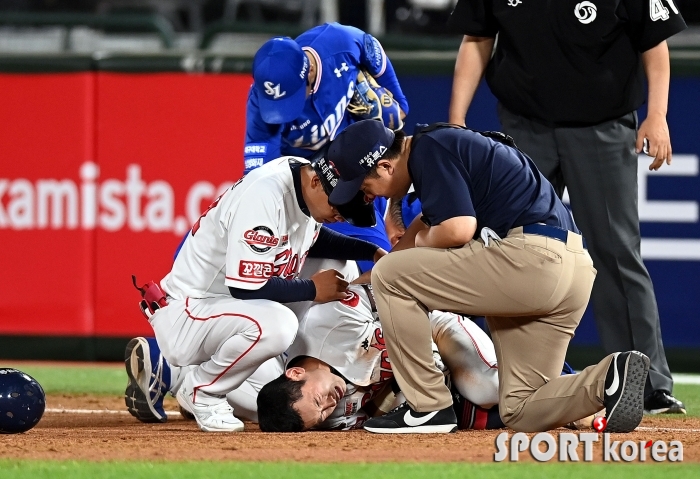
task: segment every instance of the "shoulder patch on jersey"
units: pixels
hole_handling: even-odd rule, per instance
[[[273,263],[265,262],[247,261],[241,260],[239,263],[239,276],[243,278],[270,279],[273,274]]]
[[[365,56],[369,63],[371,69],[370,73],[374,76],[380,76],[383,74],[386,67],[386,58],[384,50],[378,40],[369,34],[365,34],[364,39],[364,50]]]
[[[280,242],[279,238],[275,237],[271,228],[261,225],[248,230],[244,232],[242,240],[245,243],[249,246],[251,250],[257,253],[264,253],[277,246]]]

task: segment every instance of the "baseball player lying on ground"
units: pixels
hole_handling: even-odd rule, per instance
[[[291,432],[312,429],[336,429],[345,430],[359,428],[368,417],[385,413],[397,402],[396,387],[370,285],[350,285],[348,299],[312,306],[301,320],[297,336],[287,352],[286,372],[261,388],[257,401],[260,429],[272,432]],[[498,378],[495,352],[492,342],[480,328],[465,316],[436,311],[430,314],[436,364],[446,373],[455,400],[454,405],[461,429],[488,429],[504,427],[498,412]]]

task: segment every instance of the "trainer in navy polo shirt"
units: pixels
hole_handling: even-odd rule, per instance
[[[530,158],[518,150],[470,130],[455,128],[439,128],[414,137],[408,162],[408,168],[416,193],[422,204],[423,220],[430,225],[437,225],[448,219],[461,216],[477,217],[477,236],[483,227],[488,227],[501,237],[505,237],[510,229],[531,224],[542,223],[579,233],[569,211],[556,195],[551,185],[540,173]],[[343,204],[352,199],[358,190],[364,176],[377,160],[361,164],[345,165],[342,160],[364,156],[358,151],[369,147],[357,138],[381,138],[375,148],[383,153],[393,143],[393,133],[378,122],[366,121],[361,127],[355,126],[352,137],[342,134],[332,143],[329,155],[339,171],[341,180],[331,194],[330,201],[335,204]],[[359,128],[368,130],[360,133]]]
[[[417,194],[422,203],[423,218],[431,225],[439,224],[447,219],[460,216],[473,216],[477,218],[477,235],[483,227],[488,227],[503,238],[511,228],[537,223],[543,223],[579,233],[568,210],[557,197],[550,183],[544,179],[530,158],[518,150],[497,142],[474,131],[451,128],[442,128],[424,134],[413,145],[408,161],[409,171]]]

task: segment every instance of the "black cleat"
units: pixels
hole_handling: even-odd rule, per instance
[[[457,419],[452,405],[442,410],[437,411],[420,413],[413,410],[406,402],[385,415],[369,419],[364,425],[364,429],[370,432],[377,433],[410,433],[449,433],[457,431]]]
[[[665,390],[655,390],[644,399],[644,414],[686,414],[686,410],[683,403],[671,395],[671,393]]]
[[[615,353],[607,374],[605,383],[604,400],[607,423],[606,432],[631,432],[638,426],[642,419],[644,406],[643,391],[650,364],[649,358],[645,355],[636,351]]]

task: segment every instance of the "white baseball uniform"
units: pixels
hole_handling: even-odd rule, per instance
[[[243,420],[258,422],[257,405],[257,397],[260,390],[264,385],[283,374],[286,355],[272,357],[263,363],[238,387],[226,394],[227,402],[234,408],[236,418]],[[170,365],[171,372],[170,393],[175,397],[184,379],[185,375],[197,366],[192,366],[180,367]]]
[[[284,157],[268,163],[250,173],[220,196],[202,215],[193,227],[174,263],[171,271],[160,283],[168,298],[168,306],[157,311],[150,320],[163,355],[173,366],[196,366],[189,373],[196,397],[197,390],[221,397],[237,388],[265,361],[283,353],[292,342],[297,332],[298,320],[292,311],[284,305],[268,300],[240,300],[232,297],[228,287],[252,290],[260,289],[272,276],[292,279],[298,276],[310,248],[316,239],[321,225],[301,211],[297,201],[289,161],[309,162],[300,158]]]
[[[346,394],[320,428],[329,429],[351,429],[360,427],[366,418],[361,408],[394,377],[369,285],[350,285],[350,296],[347,300],[313,305],[300,322],[298,335],[288,350],[287,365],[300,356],[308,356],[322,360],[338,372],[347,382]],[[498,382],[495,349],[489,337],[475,324],[465,316],[436,311],[429,314],[433,338],[440,355],[436,357],[436,362],[444,361],[451,374],[453,384],[461,395],[473,403],[487,409],[498,403]]]

